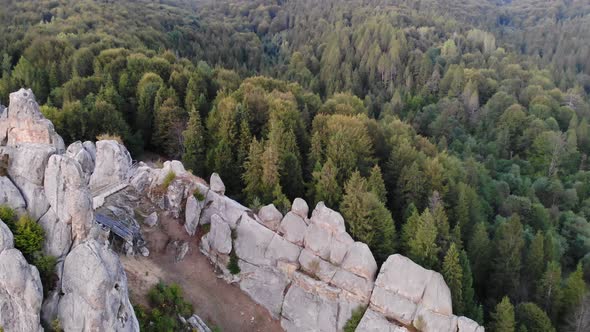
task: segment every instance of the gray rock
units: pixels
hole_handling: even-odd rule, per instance
[[[369,248],[365,243],[359,242],[354,242],[350,247],[342,263],[342,268],[366,279],[366,280],[373,281],[377,272],[377,264]]]
[[[143,220],[143,222],[146,226],[151,227],[153,227],[157,225],[158,223],[158,216],[157,212],[154,211]]]
[[[478,325],[478,323],[468,318],[464,317],[458,317],[457,326],[458,324],[458,332],[484,332],[484,328]]]
[[[331,281],[331,284],[350,293],[351,293],[358,297],[359,301],[368,303],[371,296],[371,292],[373,288],[373,282],[350,272],[345,270],[340,269],[336,273]]]
[[[149,249],[145,246],[143,246],[139,248],[140,254],[144,257],[149,257],[150,253]]]
[[[299,198],[295,198],[292,205],[291,210],[294,213],[305,219],[306,218],[308,218],[309,210],[308,204],[303,199]]]
[[[60,258],[65,256],[71,248],[72,242],[72,230],[71,225],[65,222],[61,222],[52,208],[50,208],[44,216],[38,222],[43,229],[46,235],[44,243],[43,251],[45,254]]]
[[[130,185],[139,193],[143,193],[147,192],[153,179],[156,176],[151,173],[154,173],[152,169],[146,166],[143,166],[138,168],[132,176],[130,180]]]
[[[75,160],[80,164],[85,175],[85,177],[89,182],[90,176],[94,170],[95,162],[93,156],[85,149],[83,144],[79,141],[73,143],[67,148],[66,153],[67,156]]]
[[[424,293],[427,284],[431,279],[432,271],[427,270],[412,261],[408,258],[398,254],[389,256],[382,266],[376,281],[375,286],[390,291],[408,299],[412,302],[416,303],[420,302]]]
[[[63,139],[54,131],[53,124],[42,115],[32,90],[21,89],[10,94],[10,103],[8,109],[4,110],[0,119],[0,145],[17,146],[30,143],[50,146],[61,153],[65,150]]]
[[[187,321],[191,326],[192,327],[197,329],[197,331],[202,332],[211,332],[211,331],[204,321],[198,316],[194,313]]]
[[[316,207],[312,213],[311,222],[319,225],[329,230],[331,233],[338,234],[346,231],[345,227],[345,223],[343,218],[341,214],[325,206],[323,202],[319,202]]]
[[[239,264],[241,273],[240,289],[246,293],[255,301],[267,309],[273,317],[278,318],[283,303],[284,291],[288,283],[288,279],[279,270],[266,266],[256,266],[240,260]]]
[[[189,243],[184,241],[180,241],[182,242],[177,246],[176,251],[175,261],[178,262],[182,261],[188,252],[189,250]]]
[[[186,202],[185,213],[185,223],[184,227],[188,234],[192,236],[196,233],[197,228],[199,224],[201,212],[204,207],[204,201],[200,201],[193,195],[189,195]]]
[[[283,235],[286,240],[300,246],[303,246],[303,242],[307,229],[307,225],[302,217],[292,212],[288,212],[284,217],[279,228],[279,233]]]
[[[221,195],[225,195],[225,186],[218,173],[213,173],[210,178],[210,186],[211,190]]]
[[[446,284],[442,275],[436,272],[432,272],[432,276],[428,282],[421,302],[422,306],[436,313],[439,313],[445,315],[452,315],[452,306],[451,293],[449,288]]]
[[[390,322],[378,313],[368,308],[356,329],[357,332],[409,332],[405,327],[402,327]]]
[[[341,265],[348,251],[350,246],[355,242],[350,235],[346,232],[342,232],[334,236],[330,244],[330,250],[329,248],[330,254],[329,261],[336,265]]]
[[[311,276],[316,278],[327,283],[331,282],[333,278],[337,271],[337,267],[315,255],[308,249],[303,249],[299,257],[299,262],[303,271],[304,271]]]
[[[89,154],[94,162],[96,159],[96,146],[93,142],[89,141],[86,141],[82,143],[82,144],[84,148]]]
[[[74,248],[67,256],[65,260],[62,278],[62,289],[63,295],[59,303],[59,312],[58,316],[63,329],[67,331],[139,331],[139,325],[128,297],[127,278],[117,255],[107,247],[95,240],[91,239]]]
[[[305,248],[309,249],[316,255],[326,260],[330,259],[330,247],[332,240],[332,234],[329,229],[323,227],[319,224],[312,222],[307,228],[306,233],[304,238],[304,242]]]
[[[259,210],[258,215],[263,225],[272,230],[275,231],[278,229],[282,219],[283,219],[283,215],[281,213],[272,203],[263,207]]]
[[[5,250],[14,248],[14,240],[12,232],[10,230],[6,224],[0,219],[0,253]]]
[[[270,265],[270,260],[264,256],[267,249],[275,233],[271,231],[257,222],[248,215],[248,213],[244,213],[236,229],[237,237],[234,243],[237,256],[241,259],[251,264],[260,266],[263,265]]]
[[[269,245],[266,250],[265,257],[273,261],[282,261],[290,263],[297,263],[302,248],[286,240],[278,234],[275,234]]]
[[[376,287],[373,290],[370,302],[371,302],[371,308],[380,313],[386,318],[395,320],[407,325],[411,325],[415,316],[417,308],[417,304],[406,298],[394,292]]]
[[[124,146],[113,140],[103,140],[96,143],[96,155],[95,168],[90,178],[90,189],[93,191],[99,191],[105,188],[122,183],[127,182],[132,163],[132,160],[130,154]]]
[[[62,155],[54,155],[49,158],[44,184],[45,192],[52,209],[60,223],[66,224],[71,226],[71,235],[72,241],[76,244],[85,239],[93,223],[93,211],[92,198],[87,186],[80,164],[73,159]],[[53,238],[53,235],[47,235],[48,239]]]
[[[17,211],[17,213],[23,213],[26,207],[26,203],[20,192],[17,188],[8,177],[0,176],[0,205],[4,205],[8,206]]]
[[[420,331],[425,332],[453,332],[457,331],[457,316],[452,316],[446,315],[433,312],[421,306],[416,314],[413,322],[413,326]]]
[[[211,219],[211,227],[209,233],[206,234],[207,240],[211,248],[221,254],[230,254],[232,249],[232,245],[231,230],[228,224],[219,216],[216,213]]]
[[[6,331],[28,332],[31,331],[43,331],[40,322],[40,311],[43,297],[42,286],[37,268],[29,264],[18,249],[6,249],[0,252],[0,325]]]

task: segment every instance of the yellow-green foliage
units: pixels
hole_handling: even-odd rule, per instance
[[[176,175],[173,171],[169,171],[163,181],[162,186],[165,189],[167,189],[171,183],[175,180],[176,176]]]
[[[17,222],[13,230],[15,247],[21,251],[26,258],[30,261],[34,254],[38,252],[42,249],[44,238],[44,232],[41,226],[34,221],[30,216],[24,215]]]

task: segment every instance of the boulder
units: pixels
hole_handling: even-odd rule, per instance
[[[49,158],[44,184],[45,193],[53,211],[59,222],[71,226],[71,239],[76,244],[85,239],[93,223],[93,211],[92,198],[85,181],[84,174],[79,163],[73,159],[66,156],[58,155],[54,155]],[[47,238],[51,241],[53,235],[48,234]]]
[[[295,200],[294,200],[290,211],[305,219],[308,218],[309,210],[308,204],[303,199],[299,198],[295,198]]]
[[[105,188],[127,182],[132,164],[132,159],[127,149],[122,145],[116,141],[112,140],[104,140],[96,142],[96,158],[94,171],[90,178],[90,188],[93,192],[102,190]]]
[[[329,208],[327,208],[323,202],[319,202],[316,207],[312,213],[311,222],[321,226],[326,229],[333,233],[338,234],[346,231],[345,227],[345,223],[343,218],[341,214]]]
[[[439,313],[445,315],[452,315],[452,301],[450,289],[445,282],[443,276],[436,272],[432,272],[431,277],[427,284],[421,303],[424,307],[436,313]]]
[[[185,224],[184,226],[187,233],[192,236],[196,233],[197,228],[199,224],[201,212],[204,207],[204,201],[200,201],[193,195],[189,195],[186,201],[185,212]]]
[[[207,192],[202,214],[200,219],[199,224],[206,224],[210,223],[211,215],[217,214],[230,225],[231,229],[235,229],[238,221],[245,212],[251,211],[237,202],[225,196],[223,196],[211,190],[207,187],[197,183],[196,188],[201,192]],[[251,218],[258,219],[258,217],[252,214]]]
[[[356,329],[356,332],[408,332],[408,330],[404,327],[399,326],[389,321],[378,313],[371,309],[367,309],[360,322]]]
[[[89,141],[86,141],[82,143],[82,144],[84,148],[89,154],[91,157],[93,162],[95,162],[96,158],[96,146],[93,142]]]
[[[58,315],[62,328],[66,331],[139,331],[139,325],[128,297],[127,278],[117,255],[104,244],[94,239],[90,239],[76,246],[67,256],[64,263],[62,278],[62,296],[59,303]]]
[[[417,312],[413,322],[413,326],[420,331],[425,332],[453,332],[457,331],[457,317],[436,313],[423,307]]]
[[[240,289],[246,293],[255,301],[267,309],[273,317],[278,318],[282,308],[285,290],[289,282],[285,275],[277,269],[266,266],[262,267],[253,265],[243,261],[239,261],[241,281],[240,279]]]
[[[304,239],[304,247],[310,250],[316,255],[327,261],[330,257],[330,247],[332,240],[332,234],[329,229],[322,227],[319,223],[312,223],[307,227]]]
[[[334,236],[331,241],[329,250],[330,254],[329,261],[336,265],[341,265],[348,251],[350,246],[355,242],[350,235],[346,232],[342,232]]]
[[[225,186],[218,173],[212,173],[211,177],[210,178],[210,189],[215,192],[221,195],[225,195]]]
[[[340,269],[335,274],[331,281],[331,284],[352,294],[358,298],[359,300],[365,303],[368,303],[371,296],[371,292],[373,288],[373,281],[366,279],[348,271]]]
[[[52,208],[50,208],[44,216],[38,222],[43,229],[46,235],[44,243],[43,251],[45,254],[60,258],[65,256],[71,248],[72,242],[72,225],[68,223],[60,221]]]
[[[143,222],[146,226],[151,227],[153,227],[157,225],[158,223],[158,216],[157,212],[154,211],[143,220]]]
[[[369,248],[365,243],[359,242],[354,242],[350,247],[342,263],[342,268],[368,280],[372,282],[375,278],[378,269],[377,264]]]
[[[0,155],[8,155],[9,161],[8,174],[13,183],[19,190],[27,206],[27,212],[33,219],[38,220],[46,213],[49,208],[49,203],[47,200],[43,186],[44,185],[45,171],[50,156],[56,153],[56,149],[52,146],[41,144],[24,144],[18,147],[0,147]]]
[[[302,247],[304,239],[306,233],[307,225],[302,217],[292,212],[288,212],[283,219],[278,230],[279,233],[283,235],[286,240]]]
[[[92,155],[85,149],[83,144],[79,141],[73,143],[67,148],[66,152],[66,156],[67,156],[77,161],[81,166],[86,179],[89,180],[91,175],[94,170],[94,159]]]
[[[237,256],[241,259],[251,264],[260,266],[263,265],[270,265],[270,260],[264,256],[267,249],[274,236],[275,233],[260,224],[250,217],[248,213],[243,213],[243,214],[237,226],[236,231],[237,237],[234,243]]]
[[[290,263],[297,263],[300,253],[302,248],[286,240],[278,234],[275,234],[265,252],[265,257],[273,261],[282,261]]]
[[[20,192],[17,188],[8,177],[0,176],[0,206],[5,205],[10,207],[19,213],[23,213],[26,207],[26,203]]]
[[[258,211],[258,215],[263,225],[272,230],[275,231],[278,229],[282,219],[283,219],[283,216],[279,210],[272,203],[263,207]]]
[[[5,250],[14,248],[14,240],[12,232],[10,230],[6,224],[0,219],[0,253]]]
[[[379,274],[375,283],[376,287],[398,294],[414,303],[420,302],[424,293],[427,283],[431,280],[432,271],[425,269],[408,258],[398,254],[395,254],[388,257],[386,261],[381,267]]]
[[[410,300],[396,293],[376,286],[373,290],[370,302],[372,309],[382,314],[385,318],[395,320],[404,324],[405,325],[411,325],[414,319],[417,309],[417,304]]]
[[[146,193],[155,177],[154,170],[147,166],[140,166],[132,176],[129,182],[132,187],[139,193]]]
[[[478,325],[478,323],[468,318],[464,317],[458,317],[458,318],[457,322],[458,332],[484,332],[484,328],[483,327]]]
[[[20,89],[19,91],[11,93],[9,97],[9,105],[8,109],[4,110],[0,119],[0,145],[9,146],[16,146],[29,143],[50,146],[61,154],[65,149],[63,139],[57,134],[52,123],[43,116],[31,90]]]
[[[189,251],[190,247],[189,248],[189,243],[185,241],[181,241],[177,246],[176,248],[176,252],[175,261],[178,262],[182,261],[185,257],[186,255]]]
[[[299,263],[303,271],[304,271],[311,276],[327,283],[331,282],[333,278],[337,271],[337,267],[315,255],[308,249],[303,249],[299,257]]]
[[[185,175],[187,172],[181,162],[176,160],[171,160],[173,161],[168,161],[164,162],[162,169],[156,170],[158,174],[155,180],[155,185],[162,185],[162,184],[170,172],[174,173],[178,177]]]
[[[216,213],[211,219],[211,227],[209,233],[206,234],[206,237],[209,244],[210,248],[216,250],[218,253],[227,255],[231,253],[232,247],[232,237],[231,230],[228,224],[219,216]]]
[[[19,250],[13,249],[5,249],[0,252],[0,327],[3,327],[5,331],[31,332],[44,331],[40,324],[40,313],[43,297],[42,284],[36,267],[29,265]],[[3,223],[0,221],[0,233],[2,228]]]

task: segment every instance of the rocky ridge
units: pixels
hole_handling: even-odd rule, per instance
[[[76,142],[66,149],[62,139],[55,131],[53,125],[41,113],[32,91],[23,89],[10,94],[10,106],[0,111],[0,203],[10,206],[20,215],[26,213],[39,223],[45,231],[44,253],[58,258],[56,273],[59,279],[53,290],[47,290],[49,295],[44,298],[37,268],[28,264],[20,252],[12,247],[12,233],[0,222],[0,324],[6,331],[26,332],[41,330],[41,315],[48,324],[57,318],[65,331],[139,331],[139,326],[128,297],[126,276],[116,254],[109,249],[104,231],[95,223],[89,184],[95,171],[94,165],[98,152],[93,142]],[[112,146],[117,142],[98,143]]]
[[[450,291],[440,273],[425,269],[402,255],[392,255],[382,266],[380,272],[372,254],[366,244],[354,241],[346,231],[344,220],[340,214],[320,203],[311,212],[304,199],[295,199],[289,212],[284,215],[272,204],[261,208],[257,214],[226,196],[222,180],[214,173],[209,185],[183,168],[179,161],[168,161],[159,169],[153,169],[142,163],[131,179],[131,184],[140,192],[147,192],[153,203],[185,223],[186,232],[193,236],[199,226],[209,224],[209,231],[201,239],[201,250],[229,283],[235,283],[256,302],[265,307],[281,324],[286,331],[341,331],[356,308],[367,308],[357,331],[393,331],[484,332],[483,328],[469,318],[453,316]],[[240,272],[235,275],[227,268],[232,256],[236,257]],[[163,180],[171,171],[175,174],[174,179],[167,188],[162,188]]]

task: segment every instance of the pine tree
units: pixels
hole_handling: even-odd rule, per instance
[[[429,209],[425,209],[421,215],[414,236],[410,238],[409,245],[408,256],[417,263],[429,269],[433,269],[437,267],[439,263],[438,254],[440,250],[436,242],[437,236],[437,228],[433,217]]]
[[[525,260],[525,277],[527,281],[527,286],[530,288],[534,288],[536,282],[540,279],[545,267],[544,252],[544,237],[543,232],[539,231],[532,240],[530,245],[526,253]]]
[[[203,175],[204,157],[204,132],[199,112],[193,107],[190,113],[187,128],[183,133],[184,139],[184,154],[183,152],[182,160],[186,168],[192,170],[195,175]]]
[[[411,246],[411,242],[417,232],[419,226],[420,220],[420,213],[414,208],[408,218],[406,218],[406,222],[402,225],[402,229],[401,238],[402,248],[408,256]]]
[[[315,199],[316,203],[322,201],[328,206],[332,207],[336,207],[340,201],[342,194],[342,189],[338,183],[337,178],[338,174],[338,170],[330,158],[329,157],[321,169],[313,172],[313,176]]]
[[[456,313],[461,314],[471,318],[476,321],[481,325],[483,325],[483,310],[482,306],[477,304],[475,297],[475,292],[473,286],[473,279],[470,262],[465,251],[461,250],[459,257],[461,266],[463,274],[462,287],[462,295],[464,303],[464,311]]]
[[[369,191],[373,192],[381,202],[386,203],[387,201],[387,192],[380,167],[376,164],[371,170],[367,183]]]
[[[444,258],[442,269],[442,274],[451,291],[453,309],[458,313],[463,313],[465,309],[465,304],[463,298],[463,270],[460,263],[459,252],[455,244],[453,242],[450,246]]]
[[[248,156],[244,164],[244,172],[242,176],[245,186],[244,191],[248,203],[251,204],[256,201],[261,201],[265,189],[262,185],[262,176],[263,172],[262,155],[264,151],[263,144],[254,137],[251,142]]]
[[[552,325],[551,321],[545,312],[535,304],[530,302],[528,303],[521,303],[517,306],[516,311],[516,317],[520,327],[525,326],[527,331],[536,332],[555,332],[555,329]]]
[[[515,313],[514,308],[507,296],[504,296],[501,302],[496,305],[495,311],[491,313],[491,319],[490,326],[492,332],[514,332],[516,324],[515,321]]]

